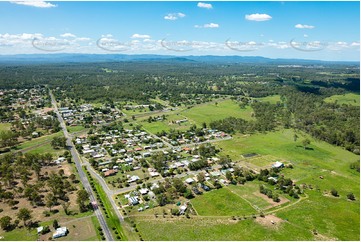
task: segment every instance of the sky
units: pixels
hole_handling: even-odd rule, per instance
[[[260,56],[272,58],[286,58],[355,61],[360,60],[360,2],[212,2],[189,1],[185,2],[54,2],[37,1],[0,1],[0,55],[40,53],[42,54],[69,53],[136,54],[187,55],[223,55]]]

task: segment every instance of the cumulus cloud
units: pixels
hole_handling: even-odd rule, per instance
[[[184,13],[180,13],[180,12],[178,13],[170,13],[165,16],[164,17],[165,20],[177,20],[178,18],[182,18],[186,16]]]
[[[48,8],[57,7],[57,5],[48,2],[42,1],[38,0],[40,1],[9,1],[12,3],[16,4],[29,6],[41,8]]]
[[[315,28],[315,26],[309,25],[297,24],[296,23],[295,28],[304,29],[311,29]]]
[[[256,14],[245,15],[245,19],[251,21],[268,21],[272,19],[272,17],[271,16],[267,14],[263,14],[255,13]]]
[[[213,23],[207,23],[209,24],[200,25],[196,25],[193,27],[198,28],[219,28],[219,24]]]
[[[201,8],[212,9],[213,8],[212,4],[200,2],[196,5]]]
[[[149,39],[152,37],[148,35],[136,34],[134,34],[130,37],[133,38],[145,39]]]
[[[75,38],[76,36],[76,35],[69,33],[65,33],[59,36],[62,36],[60,37],[69,38]]]

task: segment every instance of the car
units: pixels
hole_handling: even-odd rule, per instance
[[[201,195],[202,193],[200,190],[195,187],[192,188],[192,189],[195,194],[197,195]]]
[[[207,186],[203,184],[201,184],[202,189],[206,191],[210,191],[210,188]]]

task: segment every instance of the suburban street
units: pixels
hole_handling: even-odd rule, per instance
[[[89,182],[87,177],[82,168],[80,160],[79,155],[72,142],[71,137],[68,133],[67,130],[65,123],[58,110],[56,101],[53,94],[52,94],[51,90],[49,90],[49,94],[51,97],[52,104],[55,112],[62,128],[64,135],[67,140],[67,145],[70,150],[72,157],[74,161],[81,181],[83,185],[85,190],[89,193],[90,202],[96,202],[96,199]],[[99,209],[95,209],[95,214],[99,222],[102,229],[103,229],[104,235],[107,241],[113,241],[114,239],[108,226],[103,215]]]

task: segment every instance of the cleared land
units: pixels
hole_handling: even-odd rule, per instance
[[[253,111],[251,107],[247,106],[244,110],[240,108],[238,103],[234,101],[230,100],[223,101],[218,101],[217,105],[213,102],[205,104],[198,105],[192,108],[186,110],[181,113],[189,119],[194,121],[200,126],[204,122],[209,123],[212,121],[223,119],[232,116],[238,118],[242,118],[246,120],[252,120],[252,115],[251,117]]]
[[[236,215],[240,216],[246,214],[251,214],[257,211],[249,205],[247,202],[240,197],[230,191],[230,190],[224,188],[222,189],[214,190],[206,193],[191,200],[193,206],[199,215],[204,216],[231,216]]]
[[[360,95],[352,93],[346,93],[348,94],[338,95],[334,95],[330,97],[326,98],[325,97],[325,102],[329,102],[332,103],[337,101],[338,104],[348,104],[356,106],[360,106]]]
[[[255,99],[263,102],[270,102],[272,104],[276,104],[276,103],[281,101],[280,99],[280,95],[271,95],[273,96],[269,96],[260,98],[257,98]]]

